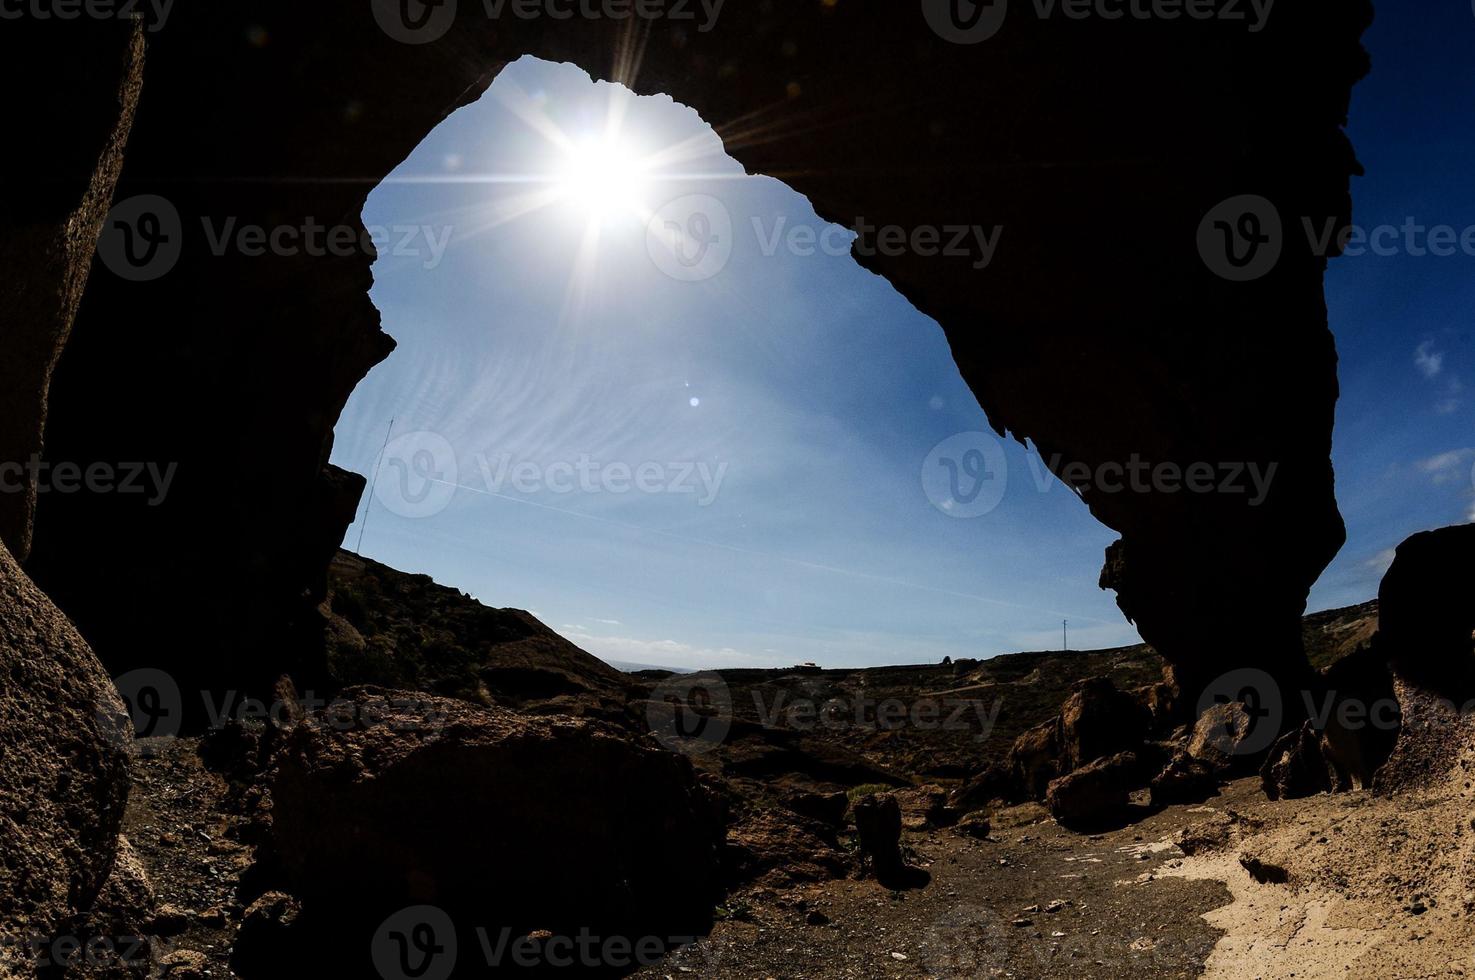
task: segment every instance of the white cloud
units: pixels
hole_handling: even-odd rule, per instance
[[[627,637],[598,635],[567,626],[559,630],[565,638],[601,659],[682,669],[702,669],[732,667],[773,667],[791,665],[777,657],[752,655],[729,647],[718,648],[701,647],[673,640],[649,640]]]
[[[1475,456],[1475,448],[1463,448],[1449,451],[1418,461],[1417,468],[1423,473],[1430,476],[1436,486],[1466,477],[1465,464]]]
[[[1375,571],[1380,577],[1388,571],[1395,557],[1396,548],[1390,547],[1379,552],[1371,558],[1364,561],[1364,566]]]
[[[1443,353],[1433,350],[1434,341],[1426,340],[1416,348],[1414,359],[1415,364],[1426,378],[1433,378],[1441,373],[1443,366]]]

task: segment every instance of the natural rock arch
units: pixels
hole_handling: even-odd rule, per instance
[[[362,483],[326,467],[333,425],[354,383],[392,348],[367,297],[372,258],[213,256],[200,232],[200,216],[266,225],[356,221],[364,198],[448,112],[482,93],[503,65],[525,54],[572,63],[645,94],[665,92],[713,121],[734,158],[805,193],[823,218],[841,223],[1004,226],[997,259],[981,273],[965,260],[859,257],[944,327],[959,367],[995,426],[1066,462],[1276,463],[1276,479],[1262,507],[1222,494],[1090,494],[1087,506],[1122,536],[1102,581],[1190,685],[1231,666],[1258,665],[1286,677],[1304,670],[1297,625],[1309,587],[1343,541],[1328,455],[1337,377],[1321,288],[1325,259],[1294,233],[1272,272],[1247,284],[1214,277],[1193,246],[1200,219],[1217,201],[1251,191],[1275,202],[1289,229],[1349,220],[1348,178],[1357,166],[1342,130],[1351,86],[1366,68],[1358,38],[1370,15],[1367,4],[1312,0],[1274,13],[1258,32],[1239,21],[1043,20],[1023,9],[984,44],[954,45],[934,34],[918,5],[885,0],[807,3],[731,2],[708,32],[692,22],[488,18],[482,4],[464,2],[438,41],[406,45],[382,30],[368,2],[275,2],[253,5],[181,4],[150,42],[144,90],[116,197],[159,193],[178,210],[186,239],[177,267],[163,278],[133,283],[96,269],[53,386],[46,452],[55,459],[149,459],[181,463],[171,498],[155,509],[125,498],[48,497],[40,504],[31,569],[115,669],[145,663],[182,672],[186,687],[265,685],[283,668],[312,676],[313,601]],[[87,61],[121,54],[120,32],[82,23],[65,43],[31,44],[20,63],[72,65],[73,90]],[[117,98],[103,72],[93,99]]]

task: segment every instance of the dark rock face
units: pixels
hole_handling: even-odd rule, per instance
[[[1118,690],[1109,678],[1101,677],[1086,681],[1062,706],[1060,718],[1061,771],[1067,774],[1100,757],[1137,749],[1147,736],[1151,722],[1150,716],[1132,696]]]
[[[1262,786],[1269,800],[1296,799],[1350,787],[1340,784],[1340,780],[1325,752],[1325,743],[1323,737],[1308,720],[1299,729],[1285,734],[1275,743],[1261,770]]]
[[[6,928],[49,929],[90,910],[113,869],[119,830],[128,793],[128,748],[133,727],[106,673],[76,630],[20,569],[0,544],[0,923]]]
[[[404,906],[427,903],[492,927],[607,930],[604,934],[669,935],[661,930],[695,925],[718,892],[722,819],[696,781],[686,757],[656,749],[596,722],[564,718],[537,718],[430,696],[355,687],[346,692],[342,703],[315,713],[290,730],[274,756],[272,840],[286,890],[301,898],[308,914],[359,912],[359,924]]]
[[[1201,802],[1217,793],[1218,775],[1214,765],[1181,752],[1174,754],[1166,767],[1150,781],[1151,799],[1154,806]]]
[[[1118,818],[1127,810],[1130,792],[1142,785],[1142,766],[1135,753],[1123,752],[1108,758],[1098,759],[1086,766],[1051,782],[1045,795],[1045,805],[1060,824],[1075,827],[1087,827],[1106,824]]]
[[[0,175],[9,191],[0,202],[0,265],[6,281],[0,292],[0,444],[0,464],[25,464],[42,452],[49,387],[88,281],[100,229],[110,207],[142,86],[144,45],[141,27],[123,20],[109,23],[85,20],[28,25],[0,40],[0,76],[8,92],[33,92],[40,81],[47,96],[15,98],[7,113],[6,134],[10,147],[44,147],[44,165],[12,152],[0,166]],[[21,562],[29,555],[38,485],[28,474],[23,492],[0,491],[0,539]],[[82,70],[56,70],[70,63],[87,66]]]
[[[323,575],[324,544],[342,533],[341,480],[325,468],[334,423],[353,385],[392,348],[367,297],[371,255],[215,256],[205,243],[202,220],[274,227],[340,223],[357,229],[364,196],[452,109],[478,96],[506,62],[526,54],[565,61],[696,107],[749,170],[779,176],[812,201],[822,217],[847,225],[1003,228],[993,262],[862,249],[857,258],[941,323],[963,375],[998,430],[1033,442],[1101,521],[1123,534],[1102,577],[1151,644],[1192,674],[1256,665],[1286,677],[1305,670],[1297,630],[1308,587],[1342,542],[1329,461],[1336,362],[1321,291],[1325,261],[1295,229],[1348,221],[1348,176],[1358,168],[1342,129],[1351,86],[1366,68],[1358,38],[1370,15],[1368,3],[1314,0],[1280,10],[1255,34],[1237,22],[1014,19],[986,45],[948,44],[930,29],[917,5],[868,0],[842,4],[731,4],[707,32],[677,20],[645,23],[638,43],[625,21],[487,19],[480,4],[465,4],[434,43],[401,44],[378,26],[367,3],[269,0],[249,7],[206,3],[176,10],[153,53],[118,195],[163,194],[179,213],[184,247],[172,272],[145,282],[93,275],[54,384],[47,453],[63,459],[146,459],[180,466],[167,502],[146,512],[117,496],[44,499],[38,518],[34,573],[117,670],[147,662],[183,674],[182,685],[240,684],[263,650],[276,651],[265,682],[290,665],[284,638]],[[1209,272],[1194,243],[1200,220],[1221,200],[1249,192],[1273,201],[1287,230],[1279,263],[1259,280],[1232,283]],[[1112,491],[1095,475],[1131,464],[1276,467],[1265,492]],[[244,606],[258,611],[262,629],[226,637],[205,663],[196,644]],[[29,62],[22,51],[19,70],[84,78],[93,65],[85,52]],[[32,96],[46,113],[70,116],[72,94],[46,88]],[[148,331],[121,331],[118,323],[143,320]]]
[[[1379,588],[1379,643],[1401,675],[1441,692],[1461,693],[1471,688],[1475,673],[1472,639],[1475,628],[1475,536],[1475,524],[1465,524],[1413,535],[1398,546],[1394,559]]]

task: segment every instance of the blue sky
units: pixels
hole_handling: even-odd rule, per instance
[[[490,605],[522,607],[605,659],[676,666],[874,665],[1059,647],[1061,619],[1070,619],[1073,649],[1137,642],[1136,633],[1096,584],[1103,549],[1114,537],[1020,445],[1003,444],[1005,479],[990,482],[968,518],[944,512],[936,481],[922,482],[934,446],[988,426],[951,360],[940,328],[845,254],[850,235],[822,224],[804,200],[774,179],[744,176],[697,114],[664,98],[635,99],[572,68],[523,60],[507,69],[481,101],[452,115],[368,201],[365,223],[383,229],[373,297],[400,349],[356,389],[338,427],[334,463],[369,474],[396,419],[363,539],[364,554],[465,590]],[[1359,601],[1374,594],[1386,551],[1413,530],[1466,520],[1472,507],[1471,270],[1475,257],[1366,256],[1334,262],[1327,293],[1343,362],[1335,457],[1350,542],[1312,594],[1313,609]],[[1351,132],[1370,175],[1354,185],[1358,223],[1475,225],[1462,114],[1475,89],[1460,53],[1475,25],[1466,5],[1447,25],[1431,24],[1428,11],[1386,11],[1367,39],[1378,67],[1356,93]],[[732,223],[731,248],[687,266],[647,227],[697,235],[688,195],[718,197]],[[585,181],[584,163],[620,174],[626,153],[651,163],[637,179]],[[613,105],[620,121],[620,145],[587,145],[608,129]]]

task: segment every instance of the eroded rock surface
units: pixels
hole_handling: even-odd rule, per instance
[[[80,634],[24,574],[4,546],[0,544],[0,933],[9,936],[31,928],[45,933],[72,917],[89,911],[113,868],[119,830],[128,794],[128,748],[133,728],[111,682]],[[0,958],[17,953],[10,943],[0,949]]]

